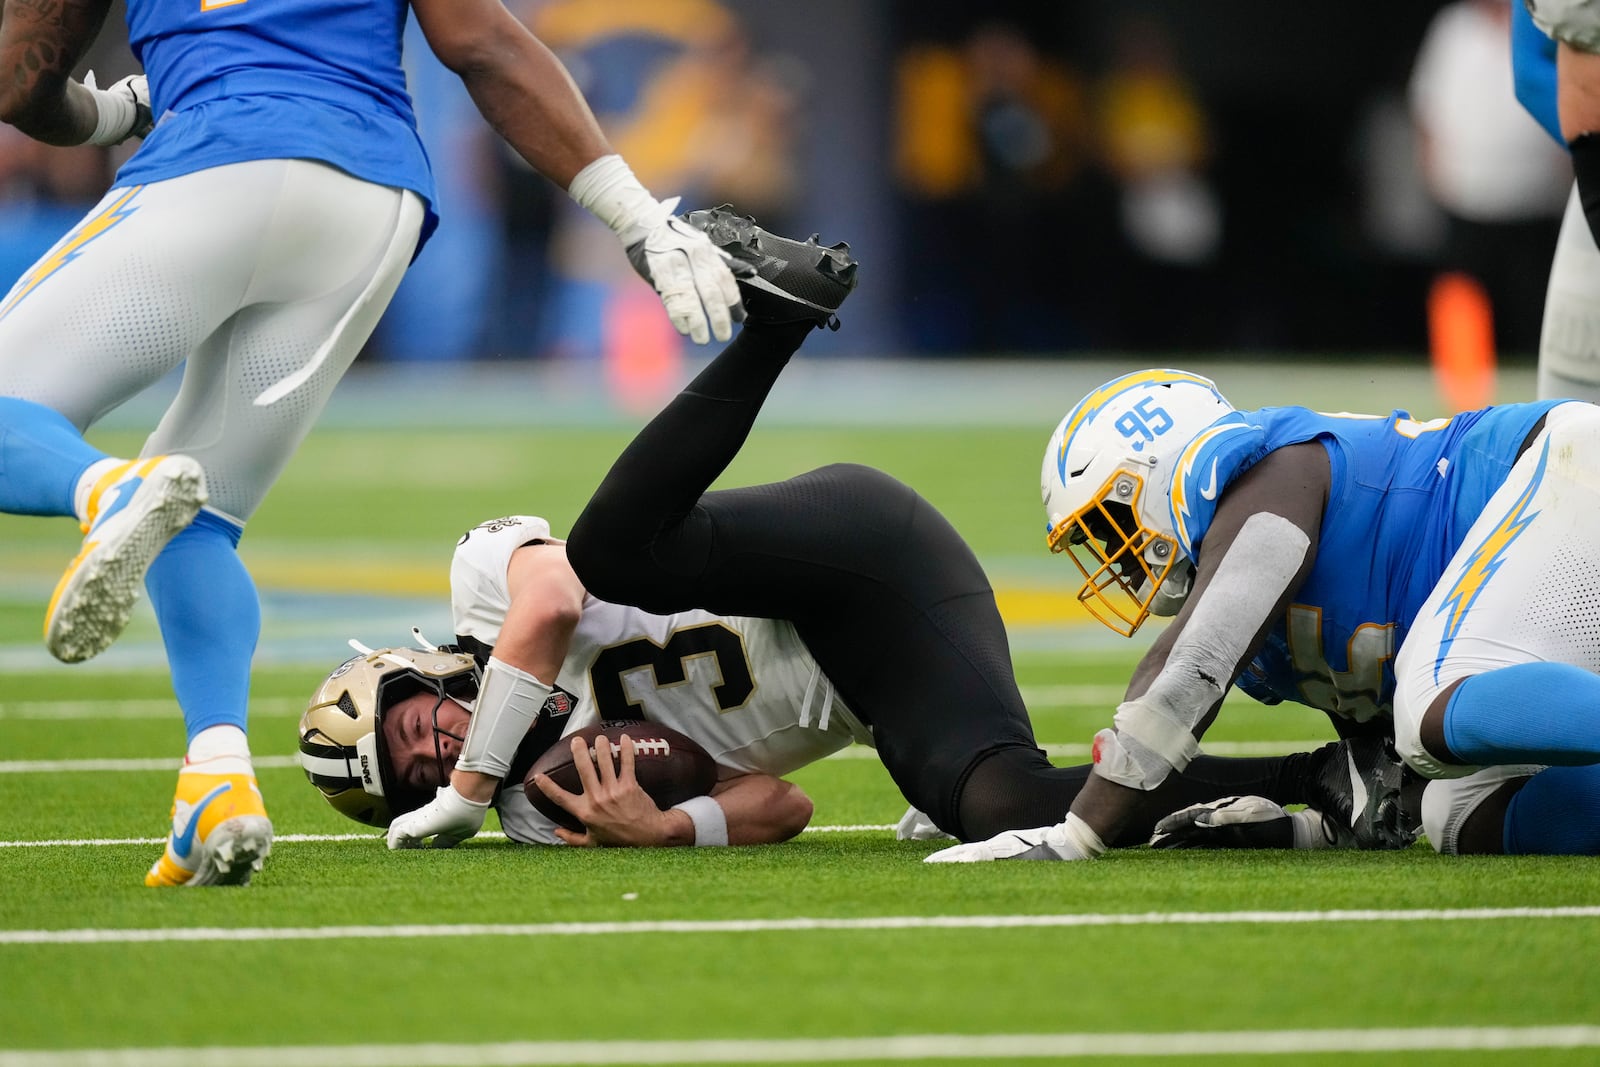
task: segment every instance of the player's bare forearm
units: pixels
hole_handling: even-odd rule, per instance
[[[1098,834],[1102,841],[1113,842],[1117,839],[1145,801],[1147,794],[1139,790],[1112,782],[1095,774],[1091,774],[1071,805],[1071,812],[1081,818]]]
[[[583,97],[560,62],[542,43],[528,36],[517,49],[515,62],[465,76],[463,80],[486,121],[532,166],[565,190],[584,166],[612,151]]]
[[[801,832],[810,821],[813,809],[810,799],[797,785],[769,775],[753,773],[725,779],[719,782],[711,794],[723,809],[727,822],[729,845],[750,845],[775,843],[787,840]]]
[[[413,8],[436,56],[460,77],[484,118],[530,165],[565,190],[584,166],[612,151],[583,96],[559,59],[496,0],[414,0]]]
[[[42,142],[58,145],[84,144],[95,130],[98,116],[89,92],[69,78],[70,72],[96,37],[104,21],[110,0],[5,0],[0,21],[0,119]]]

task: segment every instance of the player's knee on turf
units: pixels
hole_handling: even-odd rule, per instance
[[[786,840],[800,834],[809,824],[814,813],[814,806],[809,796],[799,786],[779,778],[782,788],[769,807],[778,829],[776,840]]]

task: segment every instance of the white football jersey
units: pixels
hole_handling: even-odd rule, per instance
[[[605,719],[645,719],[671,727],[699,742],[723,769],[782,776],[857,741],[871,745],[871,735],[842,702],[788,621],[716,615],[698,610],[662,616],[586,596],[583,613],[554,684],[574,696],[576,705],[566,725],[565,735]],[[454,632],[492,646],[498,639],[510,601],[506,572],[513,552],[531,541],[552,538],[547,521],[533,516],[509,516],[474,527],[458,543],[450,572]],[[528,803],[518,782],[501,791],[497,804],[504,830],[516,841],[554,843],[553,825]]]

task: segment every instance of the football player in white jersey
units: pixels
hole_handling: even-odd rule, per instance
[[[165,850],[145,878],[150,886],[246,883],[270,850],[272,829],[253,773],[246,733],[250,663],[260,629],[260,598],[235,549],[245,526],[366,340],[436,220],[434,189],[400,64],[402,29],[413,14],[438,58],[460,76],[489,123],[527,161],[613,228],[637,269],[656,287],[675,326],[698,342],[729,338],[741,308],[726,258],[643,187],[609,145],[563,65],[497,0],[276,0],[218,3],[127,0],[129,40],[146,71],[105,89],[69,77],[111,9],[110,0],[5,0],[0,37],[0,119],[49,144],[110,144],[145,136],[105,199],[0,299],[0,512],[77,518],[86,536],[45,610],[45,644],[66,663],[96,656],[121,634],[143,583],[156,612],[188,738]],[[179,395],[135,461],[112,458],[84,441],[86,427],[183,363]]]
[[[457,547],[451,575],[454,626],[462,652],[395,649],[365,654],[341,666],[324,684],[300,725],[300,749],[307,774],[335,807],[359,821],[388,826],[391,847],[453,843],[477,833],[491,800],[515,840],[639,845],[755,843],[788,838],[809,818],[810,802],[780,776],[855,741],[872,744],[906,798],[940,830],[965,839],[1023,825],[1070,802],[1088,777],[1088,767],[1053,767],[1035,743],[992,591],[974,556],[953,528],[914,491],[872,468],[840,464],[771,485],[706,492],[742,444],[771,386],[808,331],[831,317],[855,281],[847,251],[772,237],[725,211],[688,216],[757,273],[741,282],[749,318],[739,338],[642,431],[619,459],[563,544],[540,518],[513,515],[471,529]],[[587,826],[587,834],[557,833],[522,795],[523,779],[536,756],[585,723],[621,716],[662,722],[700,742],[723,770],[715,793],[662,812],[623,774],[591,795],[557,797]],[[1281,802],[1351,809],[1347,748],[1262,760],[1198,759],[1150,803],[1153,815],[1233,793],[1265,792]],[[1131,826],[1121,844],[1144,843],[1153,819]],[[610,769],[609,743],[597,739],[598,766]]]
[[[565,547],[542,518],[512,515],[475,526],[458,543],[451,569],[452,613],[460,651],[384,650],[360,655],[323,686],[302,726],[302,758],[315,783],[319,766],[315,727],[339,736],[341,730],[382,729],[374,740],[383,774],[377,784],[388,810],[401,813],[426,801],[447,781],[467,737],[468,706],[483,706],[474,687],[484,677],[483,701],[495,701],[506,662],[526,663],[532,676],[551,678],[549,690],[514,675],[509,683],[530,689],[537,720],[515,737],[506,734],[493,777],[505,785],[494,800],[503,829],[517,842],[644,845],[765,843],[789,838],[809,821],[810,805],[803,792],[780,777],[855,742],[871,744],[871,735],[839,699],[790,624],[781,620],[719,616],[699,610],[660,616],[588,597],[566,561]],[[645,719],[674,728],[701,743],[720,768],[715,805],[693,800],[665,813],[648,804],[612,812],[594,790],[567,802],[592,837],[561,830],[529,803],[521,786],[532,760],[567,735],[601,720]],[[383,714],[349,725],[323,709],[348,691],[357,707],[384,708]],[[362,789],[335,803],[366,807],[375,802]],[[638,793],[614,798],[625,805]]]

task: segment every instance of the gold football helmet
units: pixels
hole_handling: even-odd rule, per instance
[[[471,655],[439,649],[387,648],[366,651],[338,666],[314,693],[299,723],[300,762],[309,779],[334,809],[358,822],[386,828],[395,816],[419,807],[433,798],[394,779],[382,730],[384,712],[398,702],[425,690],[469,705],[477,694],[479,670]]]

